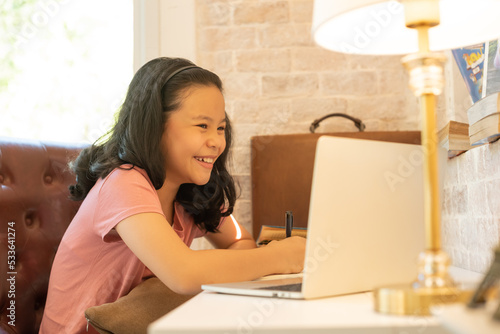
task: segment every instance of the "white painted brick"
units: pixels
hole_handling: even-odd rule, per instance
[[[262,50],[258,49],[254,50],[236,51],[235,57],[236,59],[236,70],[240,72],[253,72],[257,73],[262,72],[290,72],[291,63],[290,50],[284,49],[276,49]]]
[[[345,54],[337,53],[327,50],[314,46],[316,47],[300,47],[292,48],[292,71],[340,71],[345,70],[347,57]]]
[[[378,94],[412,94],[408,84],[409,77],[404,71],[391,69],[393,70],[381,70],[377,71],[378,79]]]
[[[233,122],[240,124],[261,124],[261,126],[269,129],[266,133],[272,132],[272,128],[276,125],[286,124],[291,120],[290,106],[289,108],[290,102],[286,99],[280,99],[278,100],[266,100],[236,101],[234,105],[235,110],[235,114],[233,118]]]
[[[407,73],[403,66],[401,62],[401,56],[381,56],[359,55],[350,55],[346,55],[347,59],[346,65],[348,69],[353,70],[394,70],[399,71],[402,73]]]
[[[309,122],[309,125],[314,120],[332,113],[347,113],[347,100],[344,98],[325,98],[313,97],[311,98],[300,98],[294,99],[290,106],[290,112],[294,121],[299,122]],[[324,126],[324,124],[335,122],[337,119],[330,119],[322,122],[319,126]],[[357,116],[353,114],[350,116]]]
[[[280,97],[292,97],[311,96],[317,92],[318,88],[318,76],[315,74],[278,74],[274,75],[266,75],[262,76],[262,93],[264,97],[269,97],[273,98]]]
[[[250,201],[251,199],[251,180],[250,175],[246,175],[238,174],[234,176],[235,182],[237,186],[237,190],[239,195],[238,199],[239,201],[243,200],[247,200]]]
[[[233,153],[234,153],[233,159],[234,161],[234,173],[237,174],[244,174],[249,175],[250,173],[250,162],[251,158],[250,153],[250,148],[248,147],[244,147],[238,146],[240,147],[234,147]]]
[[[260,47],[265,48],[294,47],[307,46],[314,46],[310,30],[311,28],[310,24],[281,24],[277,25],[266,25],[258,29],[258,38]]]
[[[290,1],[290,21],[296,23],[310,23],[313,13],[313,2],[309,0],[302,1]]]
[[[232,72],[220,75],[222,81],[223,79],[224,86],[225,98],[230,101],[234,99],[252,99],[259,95],[260,95],[259,88],[259,79],[258,75],[251,73],[245,73]]]
[[[330,72],[319,74],[321,86],[321,93],[325,95],[337,95],[360,96],[370,96],[378,94],[378,79],[376,71],[342,71],[340,72]]]
[[[224,27],[209,27],[200,29],[199,34],[200,38],[200,42],[199,46],[202,52],[213,52],[227,50],[250,49],[257,47],[257,34],[255,28],[251,27]]]
[[[324,50],[314,44],[310,32],[313,0],[197,0],[197,63],[214,71],[224,80],[226,109],[234,123],[233,170],[244,188],[237,209],[238,218],[251,230],[250,166],[251,161],[250,136],[270,134],[307,133],[311,121],[330,112],[345,112],[363,120],[369,131],[420,130],[419,100],[408,89],[408,75],[401,63],[401,56],[377,56],[345,55]],[[487,267],[491,258],[488,247],[500,241],[500,142],[478,147],[448,161],[443,202],[443,244],[456,266],[479,271]],[[466,110],[471,104],[461,81],[457,85],[449,84],[446,93],[438,99],[437,120],[440,128],[455,114],[457,122],[466,119]],[[345,131],[356,131],[347,120],[328,119],[316,132]],[[450,79],[462,80],[459,75]]]
[[[226,1],[223,2],[219,1],[213,2],[215,1],[198,1],[197,11],[197,15],[199,24],[203,26],[224,25],[228,25],[231,21],[232,5]]]
[[[383,120],[399,120],[415,118],[414,113],[413,106],[408,105],[408,100],[403,96],[382,96],[378,95],[372,96],[365,96],[361,94],[359,96],[353,97],[348,100],[347,113],[354,115],[362,119],[365,117]]]
[[[239,2],[234,4],[233,21],[235,25],[243,25],[260,23],[271,24],[287,23],[289,20],[289,6],[287,1],[268,1],[264,2],[250,1]]]

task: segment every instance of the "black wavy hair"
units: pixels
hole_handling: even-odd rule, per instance
[[[78,157],[70,163],[70,168],[76,175],[76,184],[69,186],[70,198],[74,200],[83,200],[99,178],[104,178],[113,170],[127,164],[145,169],[155,189],[161,189],[166,176],[165,160],[161,147],[161,139],[170,114],[180,107],[184,90],[194,86],[215,86],[222,92],[222,82],[216,74],[199,67],[185,69],[170,77],[172,73],[182,68],[195,65],[186,59],[161,57],[150,61],[138,70],[131,82],[124,102],[118,114],[117,121],[111,130],[92,145],[82,150]],[[209,182],[205,185],[181,184],[175,199],[194,217],[194,222],[201,228],[210,232],[216,232],[221,218],[230,215],[233,211],[236,198],[236,193],[234,180],[227,170],[227,166],[231,144],[231,124],[226,114],[226,124],[225,131],[226,147],[214,164]]]

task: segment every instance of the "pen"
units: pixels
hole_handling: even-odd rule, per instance
[[[286,236],[287,238],[291,236],[292,232],[293,224],[293,215],[292,211],[286,211],[285,218],[285,224]]]

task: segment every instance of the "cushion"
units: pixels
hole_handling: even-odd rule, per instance
[[[114,302],[88,308],[85,312],[85,316],[89,324],[93,326],[99,333],[104,334],[114,333],[115,334],[128,333],[132,334],[139,333],[147,334],[147,326],[151,323],[188,300],[194,296],[188,295],[180,295],[173,292],[156,277],[152,277],[144,281],[137,286],[127,295],[120,298]]]

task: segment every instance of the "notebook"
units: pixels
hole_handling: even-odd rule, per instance
[[[407,144],[324,136],[319,138],[316,149],[311,192],[304,271],[299,275],[283,277],[279,275],[254,281],[203,285],[202,290],[233,294],[303,299],[308,299],[369,291],[379,286],[412,282],[417,276],[417,255],[424,249],[423,174],[423,146]],[[441,156],[446,156],[446,152],[441,152]]]

